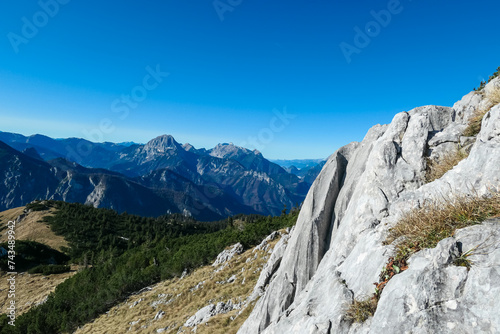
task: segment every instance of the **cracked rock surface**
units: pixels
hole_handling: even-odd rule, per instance
[[[500,219],[493,219],[478,225],[458,230],[454,237],[442,240],[435,249],[426,249],[411,257],[409,269],[391,279],[383,293],[376,312],[371,322],[369,333],[377,333],[390,330],[399,333],[496,333],[500,332],[500,320],[498,316],[500,308],[500,241]],[[472,265],[469,271],[466,267],[453,265],[453,260],[457,258],[461,252],[465,253],[472,249],[471,255],[467,257]]]

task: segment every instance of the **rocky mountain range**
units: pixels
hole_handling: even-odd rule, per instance
[[[319,167],[306,175],[290,173],[280,166],[265,159],[260,152],[250,150],[230,144],[220,144],[210,150],[194,148],[190,143],[182,145],[169,135],[160,136],[144,144],[133,144],[95,143],[78,138],[54,139],[41,135],[25,136],[0,131],[1,151],[0,170],[5,179],[0,194],[0,209],[6,209],[25,204],[35,199],[54,199],[82,203],[148,216],[156,216],[167,213],[182,213],[203,220],[216,220],[239,213],[273,215],[280,214],[285,205],[289,208],[299,205],[303,200],[315,177],[320,172]]]

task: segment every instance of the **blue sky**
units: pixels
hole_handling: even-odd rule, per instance
[[[423,105],[434,104],[450,106],[470,91],[500,66],[500,35],[498,27],[500,4],[496,1],[391,0],[387,1],[320,0],[268,1],[259,0],[147,1],[44,0],[40,1],[4,0],[0,12],[0,130],[25,134],[41,133],[53,137],[82,137],[95,141],[128,141],[145,142],[161,134],[172,134],[179,142],[209,148],[220,142],[231,142],[260,150],[267,158],[325,158],[347,142],[361,140],[371,125],[390,122],[395,113]],[[369,35],[359,38],[357,30]]]

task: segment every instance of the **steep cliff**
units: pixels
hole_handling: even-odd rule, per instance
[[[374,294],[374,286],[390,257],[395,255],[395,245],[384,243],[390,231],[406,213],[431,201],[446,201],[460,195],[483,196],[499,190],[500,182],[500,104],[492,98],[500,89],[500,79],[495,79],[480,93],[473,91],[452,107],[425,106],[397,114],[389,125],[375,125],[360,143],[352,143],[340,149],[331,156],[308,193],[280,264],[249,318],[239,330],[239,334],[262,333],[490,333],[500,332],[500,245],[500,225],[498,220],[491,220],[478,225],[458,230],[454,235],[439,242],[436,248],[421,250],[409,259],[409,268],[391,279],[381,294],[375,314],[364,322],[356,323],[346,315],[354,300],[364,299]],[[453,151],[462,152],[468,156],[437,180],[429,182],[427,168]],[[480,111],[486,111],[480,132],[476,135],[469,133],[468,124]],[[473,265],[469,268],[453,265],[454,259],[465,253]]]

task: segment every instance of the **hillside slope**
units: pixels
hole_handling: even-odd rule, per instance
[[[0,231],[4,231],[7,225],[8,221],[16,221],[16,240],[27,240],[39,242],[59,251],[64,247],[68,247],[68,242],[61,236],[57,235],[51,230],[49,225],[41,220],[46,216],[49,216],[53,214],[55,208],[47,208],[47,210],[33,211],[26,209],[26,207],[20,207],[0,212]],[[4,232],[0,236],[0,243],[7,242],[8,240],[8,235]]]
[[[189,333],[193,332],[209,334],[235,332],[248,316],[259,295],[259,290],[265,286],[265,281],[259,280],[260,272],[269,273],[269,268],[266,263],[275,248],[277,252],[285,247],[289,236],[289,229],[272,233],[257,246],[244,252],[241,244],[233,245],[221,253],[212,265],[204,266],[185,276],[164,281],[146,288],[131,296],[124,302],[112,308],[104,315],[78,329],[75,334],[123,333],[127,332],[140,333]]]
[[[0,244],[8,241],[5,227],[9,221],[16,221],[16,236],[17,240],[27,240],[39,242],[57,250],[69,246],[68,242],[61,236],[56,235],[50,228],[47,223],[42,222],[42,218],[53,214],[54,208],[48,208],[47,210],[35,211],[27,210],[26,207],[20,207],[0,212]],[[37,305],[44,302],[51,292],[53,292],[57,286],[68,278],[74,275],[77,271],[73,271],[46,276],[41,274],[30,274],[26,272],[19,273],[16,279],[17,285],[24,288],[17,290],[16,297],[16,301],[19,306],[16,314],[21,315]],[[0,293],[0,314],[7,313],[7,306],[9,302],[8,293]],[[4,272],[0,272],[0,291],[8,291],[8,275]],[[72,269],[76,269],[75,265]]]
[[[307,195],[279,268],[268,288],[238,333],[462,333],[498,333],[500,329],[500,301],[498,297],[500,290],[500,227],[498,219],[459,230],[437,244],[436,248],[420,251],[408,259],[409,268],[392,264],[389,257],[398,257],[396,244],[385,242],[392,228],[413,209],[426,206],[433,201],[440,201],[434,207],[437,214],[446,202],[454,204],[453,198],[476,198],[500,190],[500,107],[498,99],[500,82],[498,78],[488,84],[483,91],[470,93],[451,108],[428,106],[397,114],[389,125],[375,125],[361,143],[352,143],[340,149],[331,156]],[[396,274],[374,300],[379,301],[375,313],[364,321],[356,322],[346,314],[356,305],[373,295],[380,278],[384,267]],[[427,169],[455,150],[468,156],[437,180],[429,183]],[[481,111],[485,114],[480,132],[476,135],[467,129],[469,122]],[[455,220],[468,220],[460,212]],[[455,265],[460,260],[470,268]],[[490,214],[477,220],[499,213],[493,210]]]

